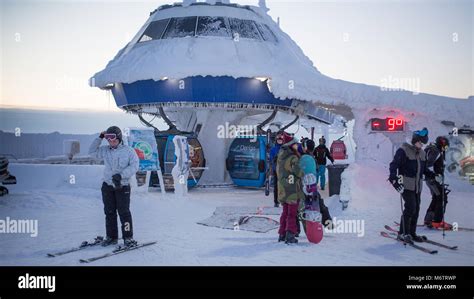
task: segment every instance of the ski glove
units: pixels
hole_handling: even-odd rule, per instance
[[[394,181],[391,181],[392,186],[394,187],[397,192],[402,193],[404,192],[404,188],[403,184],[399,184],[397,180],[392,180]]]
[[[121,180],[122,178],[120,174],[114,174],[112,177],[112,181],[116,189],[119,189],[121,186]]]
[[[443,180],[444,180],[442,175],[441,174],[437,174],[439,175],[436,175],[434,179],[435,179],[435,181],[441,185],[443,184]]]

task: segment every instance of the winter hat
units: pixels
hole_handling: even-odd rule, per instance
[[[289,134],[285,132],[282,132],[281,135],[281,139],[283,140],[283,144],[288,145],[289,145],[293,144],[297,142],[295,138],[294,140],[294,137]]]
[[[419,141],[424,144],[427,144],[428,142],[428,130],[426,127],[421,130],[414,131],[412,137],[412,141],[410,142],[414,145],[417,142]]]
[[[116,126],[112,126],[107,129],[106,134],[115,134],[119,140],[121,143],[122,141],[122,133],[120,128]]]

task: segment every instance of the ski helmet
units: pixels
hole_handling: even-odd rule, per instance
[[[449,141],[446,137],[442,136],[438,136],[436,139],[435,143],[438,148],[441,149],[446,149],[450,146]]]
[[[421,130],[414,131],[412,136],[412,140],[411,142],[413,145],[419,141],[424,144],[427,144],[428,142],[428,130],[426,127]]]
[[[115,134],[117,139],[119,139],[120,142],[122,142],[122,133],[120,128],[116,126],[112,126],[107,129],[106,134]]]

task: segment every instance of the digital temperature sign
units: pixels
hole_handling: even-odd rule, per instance
[[[394,132],[397,132],[404,131],[404,123],[403,119],[395,118],[386,118],[384,119],[375,118],[371,119],[371,127],[372,131]]]

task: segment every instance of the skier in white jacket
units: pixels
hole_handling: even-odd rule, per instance
[[[135,246],[137,243],[133,238],[132,216],[129,208],[130,204],[130,188],[129,179],[139,170],[139,160],[135,151],[130,147],[123,144],[121,129],[115,126],[111,126],[97,138],[92,143],[89,150],[89,155],[104,160],[104,172],[102,188],[101,188],[104,207],[104,211],[106,218],[106,237],[102,243],[103,246],[117,244],[118,240],[117,211],[121,221],[122,236],[124,240],[124,245],[128,247]],[[104,138],[108,141],[108,145],[101,146],[101,143]]]

